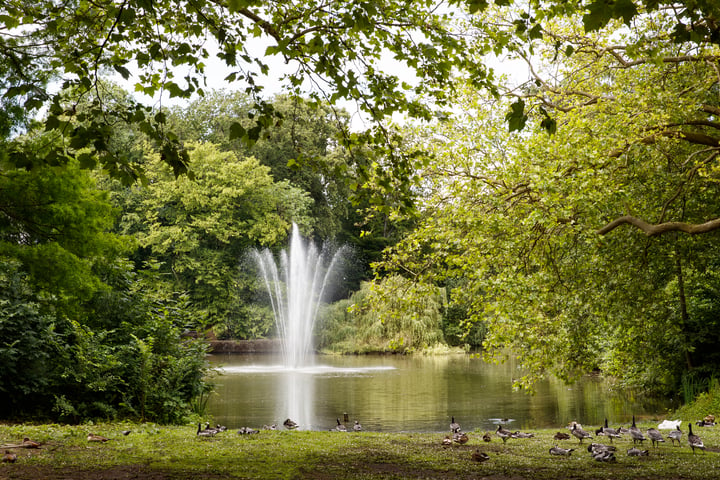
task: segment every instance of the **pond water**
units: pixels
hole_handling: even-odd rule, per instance
[[[606,417],[612,426],[628,424],[633,414],[640,418],[646,415],[661,414],[671,407],[670,402],[613,392],[604,380],[589,376],[570,386],[553,379],[539,382],[534,396],[512,390],[512,379],[520,373],[512,363],[496,365],[465,355],[431,356],[317,356],[312,366],[299,369],[284,369],[281,358],[268,355],[211,355],[210,360],[221,372],[214,380],[217,388],[207,407],[215,421],[231,428],[249,426],[257,428],[275,423],[280,427],[285,418],[292,418],[304,429],[329,430],[347,413],[350,421],[359,420],[365,430],[400,432],[446,432],[453,415],[465,432],[476,429],[493,430],[500,421],[513,429],[540,428],[561,428],[573,420],[586,425],[600,425]]]

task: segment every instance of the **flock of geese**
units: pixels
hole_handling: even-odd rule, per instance
[[[593,459],[600,462],[616,462],[617,447],[612,444],[613,440],[622,438],[627,434],[633,442],[633,446],[627,450],[627,455],[633,457],[648,456],[650,451],[642,448],[645,441],[650,440],[654,449],[666,441],[661,432],[655,428],[650,428],[643,432],[637,427],[634,414],[630,428],[610,428],[606,418],[603,426],[595,431],[595,439],[602,437],[608,439],[610,445],[592,442],[593,436],[590,432],[584,430],[580,424],[573,422],[568,426],[570,433],[558,432],[554,435],[554,440],[567,440],[574,436],[581,445],[586,438],[590,441],[587,448]],[[452,416],[450,427],[451,435],[446,436],[443,441],[443,445],[450,445],[455,442],[461,444],[467,443],[468,438]],[[534,434],[507,430],[503,424],[498,424],[495,434],[505,444],[508,439],[523,438],[532,438]],[[688,424],[688,430],[687,441],[693,452],[697,449],[702,450],[705,454],[705,446],[701,438],[692,431],[692,424]],[[675,429],[667,433],[667,437],[673,445],[680,446],[683,433],[678,422],[673,422]],[[569,456],[577,449],[559,447],[557,444],[549,449],[549,454],[556,456]],[[490,458],[487,454],[477,449],[472,455],[472,459],[479,462],[484,462]],[[709,416],[696,424],[704,426],[714,425],[714,417]],[[490,432],[485,432],[482,437],[485,442],[493,441]]]
[[[216,427],[211,427],[209,422],[207,422],[204,429],[201,423],[198,424],[198,428],[196,434],[199,437],[213,437],[220,432],[226,431],[227,427],[220,425],[216,425]],[[249,427],[240,427],[237,432],[239,435],[250,435],[259,433],[260,430]],[[349,431],[348,427],[337,418],[335,426],[329,430],[333,431],[345,432]],[[288,430],[293,430],[299,427],[298,423],[289,418],[287,418],[283,423],[283,427]],[[355,420],[351,430],[358,432],[363,430],[362,426],[358,420]],[[263,425],[262,430],[277,430],[278,428],[277,424],[271,424],[269,425]]]

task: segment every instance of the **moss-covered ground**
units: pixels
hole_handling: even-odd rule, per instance
[[[600,463],[594,460],[576,438],[560,441],[552,439],[555,433],[564,429],[534,430],[535,438],[508,440],[506,445],[494,434],[490,443],[482,441],[482,432],[469,432],[469,442],[464,445],[443,446],[444,433],[415,433],[264,431],[254,435],[239,435],[236,430],[228,430],[210,438],[197,437],[193,426],[160,426],[152,424],[38,425],[0,425],[0,445],[17,445],[25,436],[42,444],[38,449],[10,448],[18,457],[16,463],[0,463],[0,479],[193,479],[197,478],[214,479],[390,479],[394,478],[433,479],[655,479],[720,479],[720,427],[694,428],[704,441],[708,451],[693,454],[687,443],[687,422],[683,422],[684,436],[680,447],[670,445],[669,441],[658,448],[643,446],[651,452],[648,457],[629,457],[626,452],[633,444],[628,438],[616,440],[617,458],[616,463]],[[577,450],[569,457],[551,456],[547,451],[555,444]],[[489,460],[479,463],[472,459],[472,453],[479,449],[489,455]],[[88,442],[89,432],[109,438],[105,443]],[[644,429],[658,424],[654,422],[640,425]],[[598,437],[592,441],[600,442],[604,437]]]

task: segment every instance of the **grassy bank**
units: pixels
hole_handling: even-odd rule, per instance
[[[194,426],[168,427],[151,424],[99,424],[75,426],[43,425],[0,425],[0,444],[15,444],[28,437],[43,444],[39,449],[12,449],[19,457],[15,464],[0,464],[0,479],[85,479],[137,478],[144,479],[228,479],[232,478],[263,479],[297,478],[318,479],[345,478],[359,479],[424,478],[462,479],[467,478],[522,479],[594,478],[631,479],[715,479],[720,468],[720,427],[696,428],[708,447],[708,452],[693,454],[684,435],[681,447],[671,447],[669,442],[655,449],[648,445],[650,457],[628,457],[625,451],[633,445],[628,438],[615,441],[618,448],[616,464],[595,462],[575,438],[558,442],[552,438],[556,430],[535,430],[536,438],[510,439],[505,446],[495,435],[490,443],[482,442],[482,432],[471,432],[468,444],[447,446],[441,445],[445,434],[437,433],[410,434],[401,433],[347,432],[262,431],[255,435],[238,435],[235,430],[223,432],[212,438],[197,438]],[[547,450],[555,444],[576,448],[571,457],[552,457]],[[490,459],[483,463],[472,461],[471,454],[477,449],[489,453]],[[106,443],[87,442],[89,432],[110,438]],[[658,424],[654,422],[640,425],[644,429]],[[127,437],[121,433],[125,430],[132,430]]]

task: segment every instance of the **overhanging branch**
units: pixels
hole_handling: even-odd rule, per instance
[[[597,230],[596,233],[600,235],[605,235],[621,225],[628,224],[635,226],[642,231],[648,236],[655,236],[670,232],[677,231],[687,233],[692,235],[706,233],[713,231],[720,228],[720,218],[714,219],[701,224],[691,224],[683,222],[667,222],[659,224],[651,224],[640,218],[629,215],[625,215],[616,219],[608,224]]]

